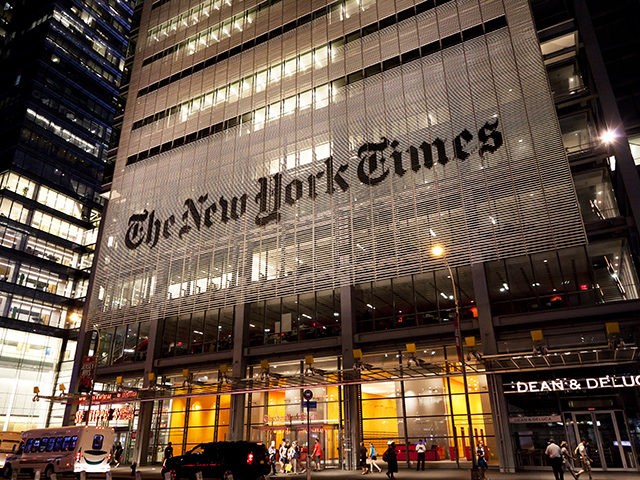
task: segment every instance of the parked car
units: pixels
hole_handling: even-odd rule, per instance
[[[238,442],[221,442],[201,443],[183,455],[175,456],[165,460],[161,472],[164,480],[166,473],[170,473],[171,480],[179,480],[183,479],[192,480],[196,479],[196,474],[201,471],[203,479],[223,480],[228,471],[232,474],[234,480],[263,480],[270,471],[267,448],[261,443],[240,441]]]

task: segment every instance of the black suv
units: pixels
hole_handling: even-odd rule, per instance
[[[262,480],[270,471],[267,449],[264,444],[252,442],[238,441],[240,442],[221,442],[201,443],[183,455],[173,457],[165,460],[162,470],[163,479],[166,473],[170,472],[172,480],[179,480],[184,479],[195,480],[197,472],[201,472],[203,479],[223,480],[230,472],[235,480]]]

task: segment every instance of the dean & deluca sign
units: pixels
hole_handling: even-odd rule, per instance
[[[534,393],[557,392],[604,389],[613,388],[635,388],[640,387],[640,375],[628,375],[609,375],[597,377],[590,377],[578,379],[574,378],[559,378],[551,380],[517,381],[504,384],[505,393]]]

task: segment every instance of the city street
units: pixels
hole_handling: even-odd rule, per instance
[[[436,480],[467,480],[471,478],[469,470],[457,469],[434,468],[419,472],[401,468],[396,476],[397,480],[415,480],[419,479]],[[487,480],[553,480],[553,474],[550,467],[547,471],[529,471],[512,474],[503,474],[496,471],[489,470],[486,476]],[[362,478],[360,470],[346,471],[335,469],[328,469],[318,472],[312,472],[312,478],[320,480],[337,479],[352,479]],[[593,472],[593,480],[634,480],[639,478],[638,472]],[[153,467],[142,467],[138,469],[142,480],[160,480],[160,466]],[[130,467],[120,467],[112,471],[112,479],[119,480],[132,480]],[[277,474],[274,478],[297,480],[306,480],[306,474]],[[383,480],[387,478],[383,469],[382,473],[369,474],[367,478],[378,480]],[[571,476],[567,474],[564,479],[571,480]],[[580,477],[585,480],[589,477]]]

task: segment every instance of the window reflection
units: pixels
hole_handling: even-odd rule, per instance
[[[250,305],[249,341],[251,345],[288,343],[340,335],[341,322],[340,317],[340,301],[339,290],[325,290],[298,295],[293,295],[256,302]]]
[[[578,174],[574,174],[574,181],[579,202],[583,218],[586,224],[619,216],[619,212],[614,194],[608,169],[603,168]]]

